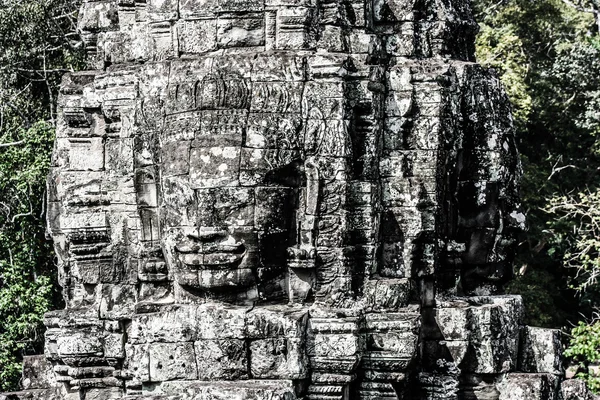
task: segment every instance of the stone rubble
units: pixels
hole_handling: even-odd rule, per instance
[[[117,399],[238,400],[453,400],[589,400],[594,398],[578,380],[563,380],[559,332],[524,326],[521,297],[502,295],[502,286],[511,279],[516,235],[525,226],[518,195],[520,170],[509,100],[497,76],[474,62],[475,24],[467,0],[83,0],[78,27],[88,53],[90,70],[65,75],[61,88],[57,134],[48,184],[48,232],[54,241],[66,309],[47,313],[45,355],[25,359],[23,392],[0,395],[0,399],[95,400]]]

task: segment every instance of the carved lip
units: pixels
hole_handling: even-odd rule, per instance
[[[179,260],[185,265],[192,269],[234,269],[238,267],[246,255],[246,252],[241,253],[221,252],[214,252],[210,253],[179,253]]]
[[[243,242],[235,241],[230,237],[223,240],[223,234],[219,232],[211,232],[200,236],[189,235],[187,240],[175,246],[175,250],[181,263],[191,269],[234,269],[238,267],[246,255],[247,251]]]

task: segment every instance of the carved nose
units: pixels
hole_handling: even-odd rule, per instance
[[[201,227],[198,234],[188,234],[188,237],[204,242],[209,241],[213,241],[226,238],[229,236],[229,232],[225,229],[218,227]]]

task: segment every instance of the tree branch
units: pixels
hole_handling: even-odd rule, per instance
[[[0,143],[0,148],[3,148],[13,146],[20,145],[26,142],[23,140],[21,140],[19,141],[7,143]]]
[[[571,7],[576,9],[578,11],[589,13],[596,13],[597,11],[592,8],[586,8],[580,5],[581,4],[576,4],[569,0],[562,0],[563,2],[564,3]]]

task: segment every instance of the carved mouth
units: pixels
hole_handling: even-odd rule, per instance
[[[191,269],[233,269],[237,268],[245,257],[247,252],[243,242],[236,241],[230,236],[225,237],[225,233],[210,231],[202,235],[188,235],[188,239],[175,246],[175,250],[181,263]]]
[[[232,269],[236,268],[240,265],[246,254],[245,252],[238,254],[227,252],[216,252],[214,253],[180,253],[179,260],[185,265],[191,268],[196,269]]]

